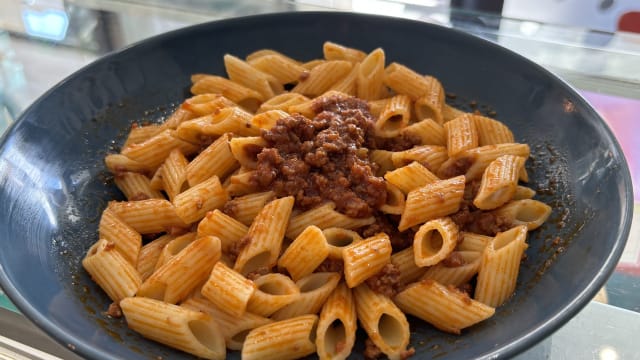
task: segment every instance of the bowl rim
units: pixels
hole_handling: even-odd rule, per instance
[[[429,27],[436,31],[448,32],[502,52],[534,68],[539,72],[551,78],[560,86],[573,95],[590,115],[596,117],[603,127],[606,136],[612,140],[613,150],[624,160],[620,165],[625,199],[621,213],[621,221],[617,228],[623,230],[616,234],[612,249],[607,255],[602,266],[577,296],[559,308],[555,314],[523,336],[483,354],[479,354],[474,358],[481,359],[508,358],[520,353],[535,345],[556,331],[587,305],[614,271],[623,251],[630,232],[633,209],[633,192],[629,167],[619,142],[608,124],[585,98],[574,87],[552,72],[522,55],[501,45],[458,29],[424,21],[395,16],[339,11],[287,11],[219,19],[183,27],[146,38],[105,54],[70,74],[39,97],[20,114],[19,118],[8,127],[0,138],[0,158],[4,157],[7,143],[12,137],[19,125],[49,96],[93,67],[110,61],[133,49],[154,46],[166,40],[194,32],[217,27],[236,26],[245,22],[268,21],[293,17],[313,17],[322,16],[369,20],[386,20],[398,22],[412,23],[417,26]],[[93,347],[89,341],[74,337],[71,333],[59,328],[43,313],[34,308],[17,289],[0,263],[0,287],[23,315],[31,321],[57,342],[79,355],[102,359],[117,359],[112,355],[100,348]]]

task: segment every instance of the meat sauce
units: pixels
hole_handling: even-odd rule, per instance
[[[458,212],[454,213],[450,217],[458,226],[460,230],[470,232],[491,236],[495,236],[498,232],[502,232],[510,229],[513,225],[509,219],[495,214],[491,212],[486,212],[476,208],[473,204],[473,200],[477,193],[480,185],[480,181],[473,181],[466,186],[464,196]]]
[[[261,135],[268,144],[257,156],[257,169],[251,180],[252,184],[262,190],[273,190],[277,197],[294,196],[296,207],[303,210],[309,209],[327,201],[336,203],[336,210],[349,216],[359,218],[371,216],[381,206],[385,204],[387,193],[384,179],[375,175],[377,165],[368,158],[367,139],[373,139],[373,128],[374,120],[365,101],[351,97],[347,98],[333,96],[316,102],[313,106],[316,116],[311,120],[297,113],[279,120],[275,126]]]

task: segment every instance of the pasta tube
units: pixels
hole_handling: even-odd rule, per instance
[[[197,95],[187,99],[182,103],[181,108],[187,110],[196,116],[193,117],[198,117],[208,115],[227,107],[238,106],[235,103],[219,94],[204,94],[200,95]],[[175,128],[180,124],[176,124]],[[189,120],[186,119],[182,121]]]
[[[135,266],[138,260],[138,256],[142,245],[141,235],[130,226],[123,221],[111,210],[107,208],[103,211],[99,225],[99,238],[113,243],[115,247],[125,259]]]
[[[176,130],[176,135],[185,140],[197,143],[204,137],[217,137],[225,133],[233,133],[242,136],[254,136],[259,135],[260,129],[253,126],[251,120],[253,116],[248,112],[238,107],[231,107],[222,109],[216,113],[191,120],[186,121],[180,124]]]
[[[350,288],[354,288],[363,282],[368,278],[379,272],[390,260],[392,250],[390,240],[386,233],[380,233],[378,234],[353,244],[346,246],[343,250],[344,272],[346,283]]]
[[[196,237],[196,233],[188,233],[181,236],[176,237],[170,240],[162,249],[156,262],[155,266],[154,271],[158,269],[168,262],[172,258],[194,241],[195,241]]]
[[[145,200],[128,202],[119,202],[113,201],[109,203],[108,208],[117,216],[138,232],[142,234],[156,233],[166,231],[172,227],[183,228],[189,227],[176,213],[175,206],[168,201],[163,199],[149,199]]]
[[[256,114],[261,114],[270,111],[278,111],[287,112],[290,107],[308,102],[310,99],[303,95],[295,93],[282,93],[284,94],[277,95],[261,104],[260,108],[257,110]],[[256,126],[260,128],[265,129],[269,127],[260,124],[266,123],[256,120],[252,119],[252,123]],[[257,115],[253,117],[256,119]]]
[[[297,281],[296,284],[300,290],[300,294],[295,300],[272,315],[271,318],[275,320],[281,320],[307,314],[314,314],[318,313],[327,299],[337,286],[341,277],[339,273],[327,272],[313,273]]]
[[[246,225],[250,225],[258,214],[264,207],[266,204],[274,199],[275,195],[274,191],[266,191],[268,192],[253,193],[238,197],[237,197],[230,201],[225,206],[225,211],[236,220]]]
[[[382,212],[389,214],[399,215],[403,212],[405,205],[405,195],[400,189],[390,182],[385,183],[387,190],[386,202],[378,209]]]
[[[239,137],[231,139],[229,145],[231,152],[240,165],[249,169],[255,169],[257,165],[257,156],[268,143],[261,137],[257,136],[255,137]]]
[[[506,218],[509,221],[514,225],[526,225],[528,230],[534,230],[541,226],[548,218],[552,211],[551,207],[546,204],[536,200],[528,199],[510,201],[509,203],[493,211],[495,215]]]
[[[376,346],[386,355],[392,360],[399,359],[402,352],[404,352],[409,342],[409,326],[405,314],[387,297],[372,291],[365,283],[353,289],[356,302],[356,308],[358,319],[360,323]]]
[[[341,228],[333,227],[331,228],[327,228],[322,231],[325,237],[327,243],[329,247],[329,253],[328,257],[335,259],[342,259],[343,249],[347,246],[353,243],[363,240],[357,232]]]
[[[217,323],[226,343],[227,348],[234,350],[241,350],[247,335],[250,330],[272,322],[270,319],[247,312],[240,317],[234,316],[223,310],[199,294],[196,294],[189,297],[180,304],[181,307],[192,310],[209,314]]]
[[[105,164],[107,168],[111,173],[116,174],[126,171],[142,173],[149,170],[146,164],[132,159],[122,154],[108,154],[105,158]]]
[[[248,231],[248,227],[217,209],[216,209],[211,212],[208,212],[202,220],[198,223],[197,232],[197,237],[208,236],[215,236],[219,238],[221,242],[221,248],[223,252],[227,252],[233,243],[239,241],[242,237],[246,235]]]
[[[123,299],[134,295],[140,286],[141,282],[140,276],[133,265],[126,260],[115,248],[113,243],[104,239],[101,239],[91,247],[82,262],[83,267],[91,276],[91,277],[115,303],[119,303]]]
[[[262,95],[263,99],[268,99],[284,91],[282,85],[275,77],[256,68],[244,61],[230,54],[227,54],[223,57],[226,70],[230,80],[255,90]]]
[[[390,151],[384,150],[371,150],[370,153],[370,160],[377,164],[379,168],[375,175],[380,176],[385,176],[386,172],[391,171],[396,168],[392,160],[392,155],[395,153]]]
[[[398,269],[400,274],[399,279],[399,284],[408,284],[413,282],[417,280],[426,272],[427,268],[416,265],[415,261],[415,257],[414,253],[413,246],[411,246],[403,250],[393,253],[391,257],[391,263],[395,265]]]
[[[488,244],[483,253],[474,298],[479,301],[490,306],[496,307],[502,305],[514,292],[519,271],[521,259],[524,252],[528,246],[526,242],[527,230],[527,226],[521,225],[513,228],[505,232],[498,233],[494,239]]]
[[[198,117],[198,115],[186,109],[181,106],[175,110],[161,126],[162,128],[167,129],[171,129],[175,130],[179,124],[185,121]]]
[[[467,294],[452,287],[447,287],[433,280],[428,279],[410,285],[395,297],[396,304],[405,312],[426,321],[443,331],[455,334],[460,334],[461,329],[469,327],[494,315],[495,309],[480,302],[470,299]]]
[[[235,264],[234,269],[244,275],[263,267],[270,268],[276,265],[280,251],[285,232],[293,206],[294,200],[292,196],[287,197],[274,200],[267,204],[256,217],[248,231],[249,242],[240,252]]]
[[[140,250],[137,262],[136,268],[141,277],[142,281],[146,280],[153,272],[160,256],[161,256],[163,249],[170,241],[174,239],[174,236],[166,234],[144,245]]]
[[[467,232],[462,233],[463,238],[462,242],[457,245],[457,250],[462,251],[470,251],[483,252],[488,243],[492,240],[492,237],[473,233]]]
[[[496,120],[478,115],[470,115],[474,122],[478,133],[479,146],[507,143],[514,143],[514,136],[507,126]]]
[[[215,175],[221,180],[239,166],[238,163],[230,151],[229,144],[232,136],[228,133],[223,134],[205,149],[196,156],[186,167],[186,176],[189,186],[192,187],[209,179]]]
[[[268,130],[277,124],[278,120],[288,117],[289,115],[288,113],[282,110],[276,109],[271,110],[266,110],[253,116],[251,120],[251,124],[256,127],[264,130]],[[304,96],[298,94],[294,94],[300,96],[306,99]],[[281,105],[284,106],[289,106],[287,105]]]
[[[396,168],[407,165],[416,160],[428,169],[433,172],[437,171],[440,167],[447,159],[447,150],[445,147],[433,145],[422,145],[400,152],[394,152],[391,157],[393,163]]]
[[[280,54],[271,54],[247,61],[249,64],[276,79],[281,85],[297,82],[301,75],[306,69],[297,62],[287,57]],[[277,90],[281,92],[281,90],[278,86]]]
[[[413,226],[420,224],[432,219],[448,215],[457,212],[463,197],[465,184],[465,176],[459,176],[452,178],[438,181],[424,186],[409,192],[406,199],[405,208],[402,214],[398,228],[401,232]]]
[[[425,81],[426,89],[424,94],[416,99],[414,106],[416,116],[419,121],[426,119],[432,119],[441,125],[443,121],[442,109],[444,105],[444,99],[445,97],[444,90],[440,82],[435,77],[429,76],[425,76]]]
[[[462,151],[478,147],[478,132],[472,117],[467,115],[463,115],[444,124],[445,131],[447,135],[447,141],[448,157],[456,157]]]
[[[211,316],[202,312],[190,310],[179,306],[148,298],[135,297],[129,297],[120,302],[121,307],[129,328],[152,340],[206,359],[220,360],[225,359],[226,351],[224,338],[218,326]]]
[[[314,225],[321,229],[325,229],[331,227],[339,227],[349,229],[354,229],[371,224],[375,221],[374,217],[360,218],[351,218],[334,210],[336,205],[331,202],[325,204],[299,214],[291,218],[286,234],[290,238],[296,238],[307,226]]]
[[[398,136],[409,123],[411,115],[411,100],[409,96],[405,95],[396,95],[387,101],[378,118],[374,126],[377,135],[384,137],[393,137]]]
[[[431,279],[443,285],[460,286],[467,283],[478,273],[481,261],[481,252],[471,251],[455,251],[449,256],[454,258],[453,262],[457,261],[458,263],[451,264],[446,261],[441,262],[434,266],[429,267],[422,278],[423,279]]]
[[[175,149],[170,152],[168,157],[165,160],[162,167],[162,176],[163,188],[172,202],[177,195],[186,189],[186,170],[188,162],[182,153],[177,149]]]
[[[353,298],[352,291],[342,282],[336,288],[326,301],[320,314],[317,330],[316,341],[317,352],[320,359],[346,359],[350,354],[355,342],[357,326],[357,320],[355,302]]]
[[[339,60],[334,61],[328,61],[315,67],[308,72],[291,91],[295,93],[299,93],[306,96],[318,96],[326,92],[331,86],[349,73],[353,66],[350,62]]]
[[[430,80],[405,66],[395,62],[390,64],[389,64],[385,70],[383,82],[386,85],[399,94],[404,94],[410,96],[414,101],[422,97],[429,92],[431,87]]]
[[[464,174],[467,182],[474,180],[480,179],[484,171],[489,164],[500,156],[507,155],[522,156],[520,157],[528,158],[531,150],[527,144],[509,143],[504,144],[488,145],[466,150],[461,152],[454,158],[450,158],[441,164],[439,169],[436,170],[439,177],[444,178]],[[460,166],[461,162],[466,166]]]
[[[366,58],[367,54],[360,50],[348,47],[335,43],[327,41],[323,45],[323,55],[326,60],[344,60],[356,63],[363,61]]]
[[[128,136],[123,147],[126,147],[133,144],[141,143],[152,137],[156,135],[164,129],[159,125],[154,124],[150,125],[140,126],[134,123]]]
[[[198,150],[198,146],[178,138],[176,131],[167,129],[139,144],[133,144],[123,149],[121,153],[131,159],[146,165],[146,169],[154,169],[162,163],[173,149],[178,149],[184,154],[192,154]]]
[[[186,223],[192,223],[202,219],[207,212],[223,206],[228,201],[228,194],[221,185],[217,175],[177,195],[174,200],[176,214]]]
[[[289,245],[278,261],[278,266],[287,270],[293,280],[296,281],[303,277],[312,273],[326,258],[329,254],[329,246],[321,229],[315,226],[309,226]]]
[[[263,316],[270,316],[275,312],[296,300],[300,297],[300,290],[296,284],[287,276],[277,273],[271,273],[259,277],[254,282],[257,287],[249,301],[247,306],[247,310],[255,314]]]
[[[445,128],[440,124],[434,120],[429,118],[427,118],[418,122],[411,124],[402,130],[400,134],[405,134],[420,137],[422,145],[436,145],[445,146],[447,142],[447,138]]]
[[[161,193],[150,186],[150,180],[143,174],[126,171],[118,174],[113,178],[116,185],[122,192],[129,201],[142,200],[152,198],[163,199],[164,197]]]
[[[440,179],[425,167],[418,162],[414,161],[407,165],[388,172],[383,177],[390,183],[394,185],[406,194],[416,189],[437,181]]]
[[[366,100],[375,100],[380,98],[383,82],[385,62],[385,53],[381,48],[377,48],[369,54],[367,56],[360,64],[356,83],[357,87],[357,94],[358,98]]]
[[[328,90],[338,91],[345,94],[352,95],[356,95],[357,89],[357,80],[360,73],[360,63],[355,63],[350,72],[342,79],[333,84]]]
[[[449,217],[431,220],[423,224],[415,234],[413,243],[414,257],[416,265],[421,267],[435,265],[447,257],[453,251],[457,244],[458,238],[458,227]]]
[[[505,204],[512,199],[517,189],[518,175],[525,162],[525,158],[511,155],[505,155],[499,157],[488,165],[482,177],[480,187],[476,196],[472,202],[477,208],[485,210],[494,209]]]
[[[214,266],[208,279],[203,286],[201,291],[202,295],[214,304],[225,311],[237,317],[241,317],[245,312],[249,300],[253,294],[256,288],[255,284],[221,262],[217,262]]]
[[[196,80],[191,87],[191,93],[195,95],[206,94],[221,94],[233,102],[251,111],[257,109],[260,103],[265,100],[263,96],[259,92],[222,77],[210,75],[203,75],[191,80]]]
[[[243,360],[287,360],[300,358],[315,353],[316,347],[312,340],[315,335],[315,331],[318,319],[317,315],[304,315],[298,317],[276,322],[262,326],[252,330],[247,336],[242,351],[241,356]]]
[[[214,263],[218,261],[220,257],[220,239],[210,236],[199,238],[189,245],[165,264],[153,273],[141,286],[136,295],[161,300],[168,303],[176,303],[184,298],[199,284],[205,281],[210,273]]]

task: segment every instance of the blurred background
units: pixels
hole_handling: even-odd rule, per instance
[[[640,0],[325,0],[27,0],[1,0],[0,5],[0,134],[30,104],[47,90],[76,70],[105,54],[156,34],[198,23],[225,18],[271,12],[317,10],[326,11],[338,10],[382,14],[417,19],[459,29],[498,43],[523,55],[549,69],[578,89],[592,102],[612,127],[623,146],[634,178],[636,199],[640,198],[640,134],[640,119],[636,118],[640,110]],[[614,293],[609,294],[610,301],[623,303],[627,307],[640,312],[640,231],[634,231],[620,266],[623,270],[611,280],[638,287],[631,298]]]
[[[196,23],[235,16],[293,10],[345,10],[416,18],[462,29],[496,41],[560,72],[565,79],[581,81],[580,73],[596,74],[616,79],[640,80],[640,65],[636,58],[626,55],[640,52],[640,43],[636,37],[626,36],[626,32],[640,32],[640,0],[354,0],[267,0],[263,1],[231,0],[1,0],[0,5],[0,100],[0,118],[6,123],[9,116],[13,117],[47,89],[81,66],[108,52],[156,34]],[[627,89],[613,89],[618,93],[628,95]],[[635,87],[632,94],[639,98],[640,91]],[[613,56],[604,60],[603,52]],[[593,88],[587,84],[581,87]]]

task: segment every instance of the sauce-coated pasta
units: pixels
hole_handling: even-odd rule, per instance
[[[367,53],[327,41],[324,46],[324,57],[305,64],[272,50],[259,50],[244,58],[225,56],[228,79],[212,74],[193,74],[192,95],[164,123],[134,127],[120,153],[108,155],[105,160],[127,200],[110,202],[103,214],[99,239],[86,255],[83,266],[113,300],[112,309],[121,303],[129,325],[143,336],[204,358],[223,359],[228,350],[241,350],[244,358],[292,359],[316,353],[323,359],[345,359],[352,351],[358,321],[368,334],[365,357],[382,353],[392,359],[405,359],[413,354],[406,314],[417,316],[442,331],[456,333],[491,316],[513,294],[528,232],[541,225],[550,215],[551,207],[530,198],[536,193],[517,184],[528,177],[524,165],[529,155],[529,145],[516,143],[509,128],[497,120],[447,106],[442,83],[436,78],[386,60],[382,48]]]

